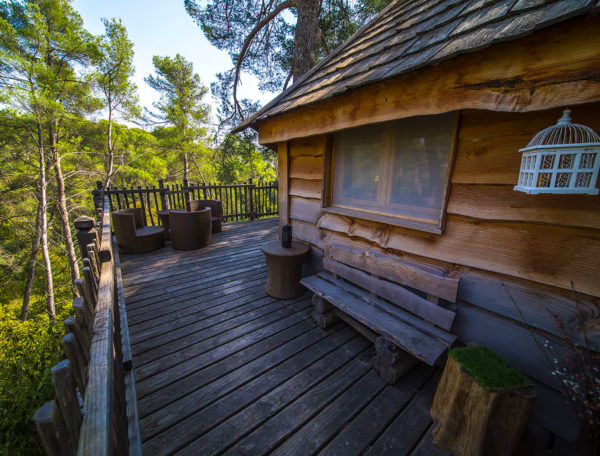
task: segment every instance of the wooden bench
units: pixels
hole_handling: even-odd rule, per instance
[[[449,332],[456,313],[438,304],[440,299],[455,303],[459,279],[447,276],[435,269],[427,270],[382,253],[356,250],[342,245],[330,245],[325,251],[323,262],[325,271],[302,279],[301,283],[315,293],[312,300],[315,307],[313,318],[323,328],[341,318],[375,343],[377,354],[373,361],[373,366],[387,383],[394,383],[419,360],[432,366],[454,343],[457,337]]]

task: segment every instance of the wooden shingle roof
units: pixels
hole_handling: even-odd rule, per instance
[[[457,55],[472,52],[499,42],[513,40],[548,26],[591,11],[600,7],[600,0],[398,0],[392,3],[377,16],[290,87],[237,127],[234,131],[240,131],[248,127],[256,128],[259,121],[348,92],[359,87],[394,77],[445,61]]]

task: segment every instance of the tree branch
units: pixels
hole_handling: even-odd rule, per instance
[[[256,34],[277,16],[282,11],[296,6],[295,0],[287,0],[280,4],[270,13],[257,24],[245,39],[243,46],[238,57],[235,69],[235,76],[233,88],[233,94],[234,108],[239,114],[243,122],[244,119],[240,104],[237,99],[237,87],[242,63],[247,50]]]
[[[287,90],[286,89],[292,77],[293,73],[293,60],[292,63],[290,67],[290,70],[287,77],[283,87],[283,90]]]
[[[321,29],[319,29],[319,37],[326,53],[327,55],[331,52],[326,40],[326,38]]]

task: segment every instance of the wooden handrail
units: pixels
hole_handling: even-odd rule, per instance
[[[74,301],[76,318],[70,317],[67,328],[72,330],[63,340],[70,359],[59,363],[53,371],[58,401],[51,401],[39,410],[34,418],[47,454],[54,455],[93,455],[102,456],[127,454],[134,455],[141,454],[136,399],[122,286],[118,250],[113,249],[113,240],[110,222],[110,203],[108,197],[100,190],[96,190],[94,196],[95,204],[101,219],[101,232],[98,240],[92,219],[84,217],[75,222],[80,231],[77,235],[86,267],[85,281],[79,280],[76,285],[81,296]],[[78,395],[83,398],[83,412],[76,407]],[[81,351],[86,345],[90,347],[89,354]]]
[[[84,405],[84,419],[81,427],[78,451],[79,455],[106,455],[113,454],[112,428],[115,381],[114,338],[115,284],[114,275],[114,266],[111,241],[110,213],[107,196],[104,201],[100,250],[102,263],[94,323],[87,383]]]

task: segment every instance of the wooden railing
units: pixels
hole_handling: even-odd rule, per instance
[[[185,209],[187,199],[214,199],[222,201],[224,222],[248,220],[278,215],[278,182],[254,182],[251,178],[248,183],[230,184],[220,184],[216,183],[200,184],[189,183],[184,180],[182,184],[166,184],[160,179],[158,186],[140,186],[128,188],[109,187],[105,192],[109,199],[110,211],[133,207],[142,207],[144,216],[144,223],[149,226],[160,225],[160,220],[156,212],[169,209]]]
[[[51,369],[57,397],[43,406],[35,413],[34,419],[46,453],[50,455],[110,455],[141,454],[137,414],[129,338],[123,295],[118,249],[113,249],[112,235],[110,223],[110,209],[108,197],[99,192],[94,196],[99,222],[95,227],[93,219],[82,217],[76,221],[77,235],[84,265],[83,270],[84,279],[76,281],[80,296],[73,301],[75,316],[64,321],[68,332],[62,341],[68,358]]]

